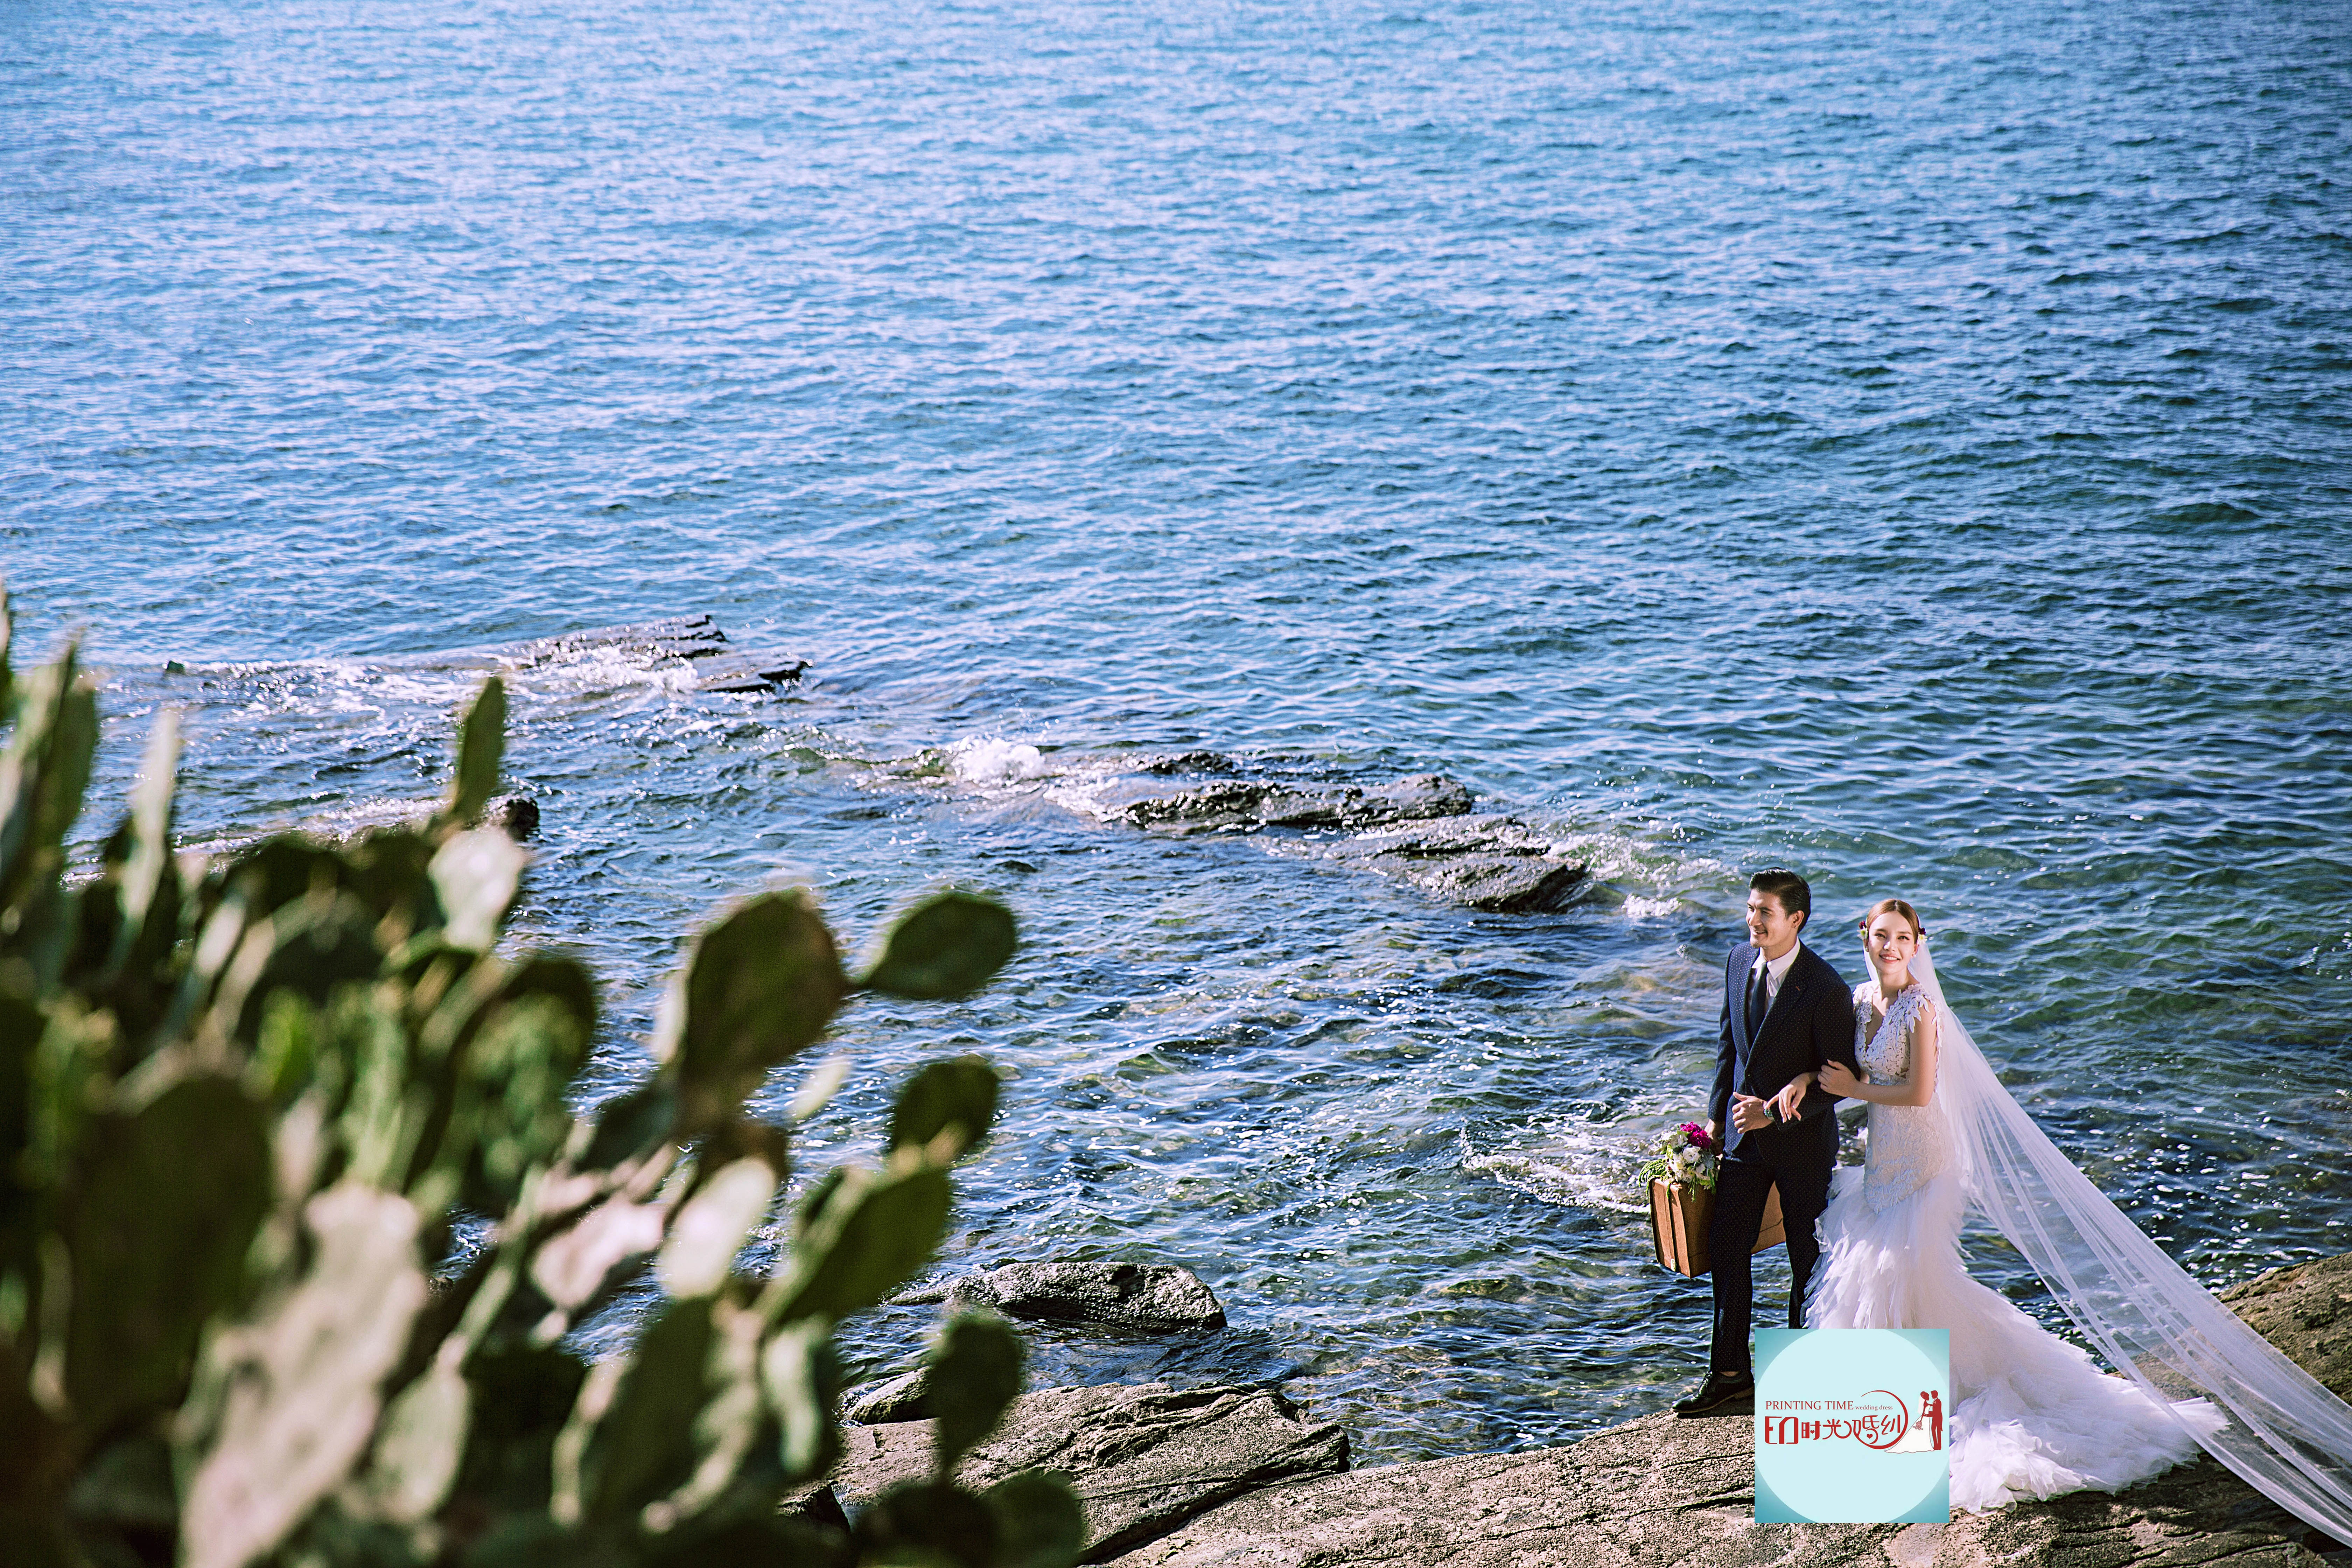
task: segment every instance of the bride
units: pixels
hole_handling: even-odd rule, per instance
[[[1869,1103],[1866,1163],[1842,1170],[1822,1224],[1823,1253],[1809,1290],[1807,1325],[1821,1328],[1942,1328],[1949,1331],[1952,1405],[1947,1427],[1953,1506],[1978,1510],[2079,1489],[2120,1490],[2207,1449],[2289,1510],[2339,1540],[2352,1539],[2352,1411],[2217,1302],[2101,1195],[2017,1107],[1945,1003],[1913,906],[1891,898],[1874,904],[1860,923],[1874,978],[1853,992],[1860,1079],[1832,1061],[1819,1075],[1822,1089]],[[1958,1253],[1960,1219],[1973,1202],[2032,1263],[2062,1307],[2123,1375],[2105,1375],[2085,1352],[2050,1333],[2002,1296],[1969,1277]],[[2194,1388],[2212,1397],[2173,1400],[2152,1378],[2180,1393]]]

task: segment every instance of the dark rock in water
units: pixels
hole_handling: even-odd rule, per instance
[[[749,653],[733,648],[723,630],[707,615],[583,630],[523,643],[505,652],[508,659],[522,668],[604,649],[642,659],[679,658],[695,662],[698,692],[762,692],[798,679],[807,667],[804,660],[776,653]]]
[[[1192,751],[1151,758],[1140,764],[1139,771],[1157,775],[1231,773],[1238,769],[1233,759],[1221,753],[1206,751]]]
[[[646,658],[701,658],[715,655],[729,642],[722,629],[707,615],[662,618],[644,623],[593,628],[526,642],[507,650],[507,657],[515,663],[527,666],[580,653],[609,648]]]
[[[2340,1397],[2352,1401],[2352,1253],[2273,1270],[2224,1290],[2219,1298],[2311,1375]]]
[[[782,1519],[825,1526],[840,1531],[848,1531],[849,1522],[838,1497],[831,1486],[821,1484],[786,1496],[779,1506],[777,1512]]]
[[[929,1418],[928,1366],[856,1392],[844,1409],[844,1419],[852,1424],[869,1425],[924,1420]]]
[[[962,1484],[981,1489],[1021,1469],[1039,1467],[1066,1473],[1087,1510],[1088,1535],[1083,1561],[1103,1562],[1155,1539],[1216,1505],[1279,1483],[1344,1472],[1349,1458],[1347,1435],[1335,1425],[1309,1426],[1276,1389],[1235,1385],[1181,1391],[1150,1385],[1045,1389],[1016,1400],[999,1430],[973,1451],[958,1474]],[[833,1484],[853,1509],[871,1500],[894,1482],[928,1477],[933,1463],[932,1429],[928,1422],[854,1427],[845,1432],[845,1453]]]
[[[1587,876],[1587,867],[1513,852],[1502,854],[1468,854],[1442,859],[1385,853],[1372,858],[1370,864],[1433,895],[1486,912],[1522,913],[1553,910],[1563,907]]]
[[[806,661],[773,654],[752,656],[722,653],[697,663],[697,691],[751,693],[762,692],[798,679],[807,668]]]
[[[1270,786],[1259,782],[1220,782],[1168,795],[1145,798],[1125,807],[1125,817],[1138,826],[1176,825],[1204,826],[1253,824],[1260,820],[1257,808],[1272,791]]]
[[[988,1306],[1011,1317],[1066,1323],[1100,1324],[1149,1334],[1213,1331],[1226,1326],[1226,1313],[1210,1288],[1189,1269],[1178,1266],[1108,1261],[1059,1261],[1013,1264],[958,1278],[894,1298],[898,1304],[940,1303]]]
[[[480,821],[482,826],[502,827],[518,842],[529,839],[537,832],[541,819],[541,809],[533,798],[517,794],[494,797],[486,804]]]
[[[1261,781],[1221,781],[1170,795],[1150,797],[1129,804],[1123,815],[1136,825],[1238,826],[1254,825],[1290,828],[1361,828],[1397,821],[1438,818],[1469,812],[1475,800],[1465,786],[1434,774],[1422,774],[1371,787],[1344,786],[1328,789],[1286,789]]]
[[[1399,821],[1448,817],[1470,812],[1475,801],[1466,787],[1436,774],[1418,774],[1370,788],[1346,787],[1337,791],[1284,795],[1267,799],[1260,811],[1268,826],[1293,827],[1367,827]]]

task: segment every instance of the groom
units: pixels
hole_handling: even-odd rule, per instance
[[[1852,993],[1832,965],[1804,945],[1801,936],[1811,911],[1810,885],[1793,871],[1771,868],[1751,878],[1746,917],[1750,939],[1729,952],[1708,1131],[1723,1140],[1707,1239],[1715,1304],[1709,1375],[1675,1411],[1694,1417],[1749,1401],[1754,1390],[1749,1340],[1753,1299],[1751,1259],[1769,1192],[1778,1186],[1790,1268],[1790,1327],[1801,1327],[1807,1282],[1821,1253],[1813,1226],[1824,1208],[1837,1150],[1836,1099],[1808,1079],[1799,1091],[1795,1082],[1834,1058],[1857,1074]]]

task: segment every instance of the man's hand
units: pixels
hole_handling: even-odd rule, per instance
[[[1815,1074],[1805,1073],[1793,1079],[1774,1097],[1771,1102],[1782,1121],[1793,1121],[1800,1118],[1801,1100],[1815,1079]]]
[[[1751,1132],[1774,1124],[1769,1101],[1757,1097],[1735,1093],[1732,1100],[1732,1120],[1734,1126],[1743,1132]]]

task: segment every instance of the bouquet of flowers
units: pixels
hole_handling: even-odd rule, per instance
[[[1664,1135],[1656,1145],[1654,1153],[1640,1167],[1640,1181],[1645,1189],[1653,1180],[1685,1184],[1710,1191],[1716,1184],[1719,1146],[1702,1123],[1685,1122]]]

